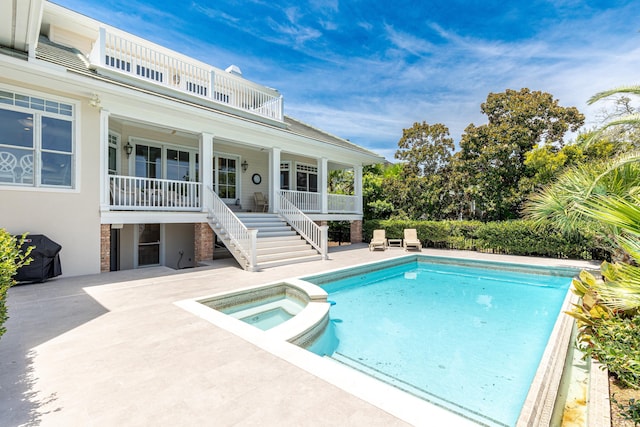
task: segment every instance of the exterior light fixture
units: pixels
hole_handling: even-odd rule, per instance
[[[131,142],[127,142],[127,143],[124,147],[127,157],[128,158],[129,158],[133,150],[133,146],[129,143]]]
[[[97,108],[99,108],[101,102],[98,94],[94,93],[93,92],[91,99],[90,97],[89,103],[92,107]]]
[[[244,160],[241,164],[242,171],[245,172],[247,171],[249,165],[248,164],[246,160]]]

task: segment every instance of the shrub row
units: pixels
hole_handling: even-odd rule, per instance
[[[481,251],[502,254],[581,259],[604,259],[608,257],[597,245],[593,236],[579,233],[567,234],[560,232],[550,224],[536,225],[532,221],[518,220],[485,223],[478,221],[421,221],[399,220],[367,220],[363,225],[363,237],[366,242],[370,240],[374,229],[385,229],[387,238],[403,238],[403,229],[408,228],[415,228],[424,247]]]

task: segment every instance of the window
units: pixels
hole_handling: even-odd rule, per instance
[[[111,175],[117,175],[119,170],[118,160],[119,160],[118,152],[120,144],[120,138],[117,134],[109,133],[108,138],[108,173]]]
[[[317,167],[308,165],[300,164],[296,164],[296,191],[317,192],[318,190],[318,182]]]
[[[197,171],[198,165],[198,157],[195,151],[168,145],[158,142],[149,141],[131,137],[130,141],[134,147],[135,158],[134,163],[135,176],[141,178],[164,179],[176,181],[197,181],[198,177]]]
[[[75,147],[74,140],[74,110],[73,105],[10,92],[0,91],[0,162],[0,184],[6,184],[43,187],[45,186],[71,188],[73,180]]]
[[[175,149],[167,149],[167,166],[166,179],[182,181],[190,181],[190,153],[187,151],[182,151]]]
[[[135,177],[152,178],[162,178],[162,148],[152,146],[136,144],[135,149]]]
[[[280,189],[287,190],[291,189],[290,188],[290,169],[291,167],[290,162],[281,162],[280,169]]]

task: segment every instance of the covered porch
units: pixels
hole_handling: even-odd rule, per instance
[[[319,220],[344,219],[356,219],[362,215],[362,165],[346,164],[324,157],[313,157],[273,147],[259,146],[247,142],[217,138],[210,134],[174,129],[132,121],[103,112],[105,125],[104,152],[101,192],[102,211],[114,214],[118,212],[207,212],[210,203],[207,193],[210,188],[232,211],[278,213],[282,200],[286,200],[305,213]],[[337,194],[330,192],[329,176],[332,171],[348,171],[345,175],[352,181],[347,185],[349,194]],[[264,206],[255,198],[261,194],[265,200]]]

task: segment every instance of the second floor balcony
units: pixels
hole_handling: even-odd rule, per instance
[[[90,55],[90,61],[93,66],[138,79],[166,88],[208,100],[222,105],[254,114],[261,117],[282,122],[284,117],[282,95],[276,90],[248,81],[236,73],[224,71],[140,39],[111,33],[104,28],[100,28],[99,35]]]

